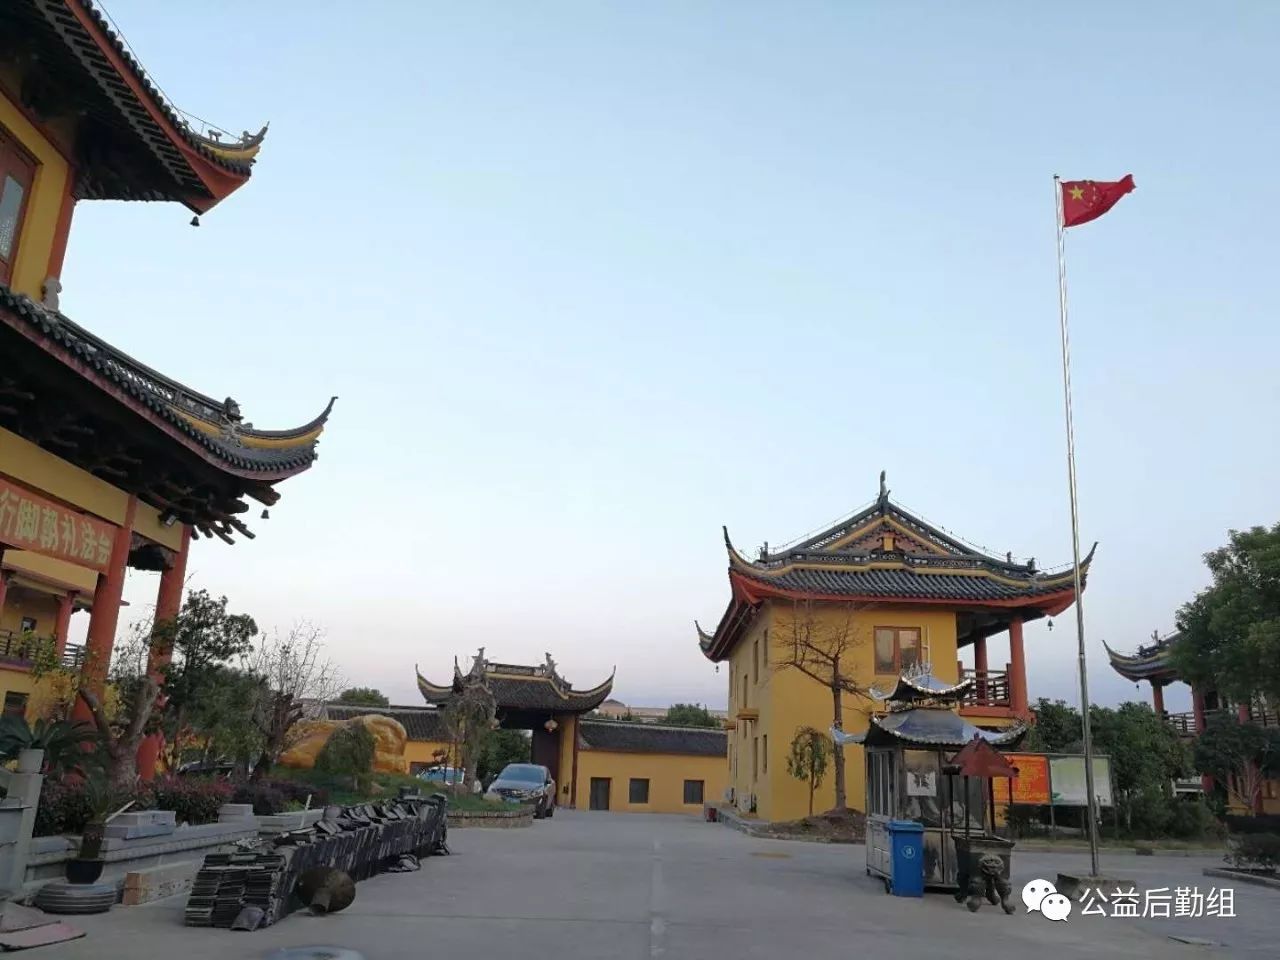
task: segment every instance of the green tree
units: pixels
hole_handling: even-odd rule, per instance
[[[1189,768],[1188,757],[1175,732],[1144,703],[1127,702],[1114,709],[1095,706],[1091,709],[1091,728],[1096,752],[1110,757],[1112,786],[1118,814],[1123,818],[1126,832],[1159,835],[1165,832],[1173,813],[1172,781],[1186,773]]]
[[[1204,689],[1213,689],[1237,703],[1247,703],[1259,695],[1272,704],[1280,703],[1280,522],[1269,529],[1258,525],[1246,531],[1230,531],[1228,545],[1204,555],[1213,583],[1180,609],[1176,619],[1181,635],[1172,652],[1173,662],[1181,678]]]
[[[531,740],[526,731],[499,729],[490,732],[481,750],[476,774],[484,783],[510,763],[529,763],[531,755]]]
[[[722,724],[707,708],[699,704],[683,703],[677,703],[670,706],[663,717],[656,721],[658,724],[712,728],[721,728]]]
[[[375,758],[376,744],[371,732],[361,723],[353,723],[341,727],[332,734],[317,756],[314,767],[319,772],[348,779],[355,790],[367,789],[371,781],[373,763]]]
[[[1251,723],[1239,723],[1233,718],[1219,715],[1210,717],[1205,729],[1197,739],[1194,750],[1194,763],[1199,772],[1213,776],[1220,788],[1225,790],[1229,799],[1252,811],[1256,808],[1264,780],[1280,774],[1280,731],[1263,728]]]
[[[121,703],[118,715],[112,718],[98,695],[81,684],[77,694],[90,711],[99,734],[111,791],[131,790],[137,778],[136,755],[141,741],[158,723],[169,731],[179,753],[182,739],[189,734],[188,721],[192,707],[217,686],[219,672],[227,660],[247,652],[258,629],[248,615],[228,613],[226,596],[215,600],[205,590],[191,592],[175,619],[135,625],[133,642],[122,645],[111,672]],[[153,674],[147,663],[154,654],[172,654],[170,663]],[[166,704],[161,713],[156,708],[162,688],[156,675],[163,674]]]
[[[1079,711],[1064,701],[1041,698],[1032,707],[1034,722],[1023,744],[1023,749],[1033,752],[1062,753],[1082,753],[1082,720]]]
[[[833,752],[831,744],[825,734],[809,726],[803,726],[798,728],[791,742],[786,762],[788,773],[796,779],[807,782],[808,786],[808,815],[813,816],[814,798],[816,790],[821,784],[825,776],[829,759]]]
[[[497,728],[496,711],[496,702],[492,693],[484,682],[467,682],[461,691],[452,696],[442,712],[443,725],[454,751],[454,766],[465,771],[469,783],[478,778],[477,767],[487,741]]]
[[[352,687],[344,690],[337,696],[337,702],[343,704],[378,707],[384,708],[390,706],[390,700],[377,689],[368,687]]]

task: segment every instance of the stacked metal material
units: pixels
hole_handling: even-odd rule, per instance
[[[254,849],[207,855],[194,881],[186,907],[185,924],[228,928],[246,905],[263,910],[263,927],[304,906],[296,893],[298,879],[308,868],[335,867],[359,882],[398,864],[405,855],[423,857],[445,851],[447,800],[441,793],[427,798],[415,794],[384,803],[358,805],[342,809],[308,829],[290,832],[260,842]]]

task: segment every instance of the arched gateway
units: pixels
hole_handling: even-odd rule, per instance
[[[426,701],[438,707],[445,707],[451,698],[471,685],[482,685],[495,700],[499,724],[506,729],[526,729],[532,732],[532,762],[547,766],[555,777],[561,805],[571,806],[577,795],[576,787],[579,749],[579,724],[581,716],[597,709],[611,693],[614,675],[592,689],[577,690],[559,675],[554,660],[548,652],[544,665],[532,666],[495,663],[486,659],[482,647],[467,674],[462,672],[456,660],[452,683],[445,685],[431,683],[415,669],[419,689]]]

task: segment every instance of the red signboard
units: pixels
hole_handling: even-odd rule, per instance
[[[0,545],[45,555],[100,571],[107,571],[117,528],[109,523],[52,502],[0,477]]]
[[[1018,769],[1018,776],[1009,780],[1009,802],[1018,804],[1045,805],[1050,804],[1050,795],[1049,764],[1047,756],[1036,754],[1022,754],[1010,753],[1004,755],[1006,760]]]

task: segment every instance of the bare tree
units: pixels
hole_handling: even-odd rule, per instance
[[[472,681],[465,684],[462,691],[454,694],[444,709],[442,718],[445,730],[455,751],[455,769],[464,770],[470,784],[478,775],[479,760],[487,741],[496,725],[496,700],[484,681]]]
[[[857,681],[857,659],[864,641],[855,624],[855,614],[866,606],[852,603],[816,603],[812,601],[793,601],[789,631],[783,631],[782,643],[783,654],[775,670],[796,670],[825,687],[832,697],[832,726],[844,730],[844,695],[869,698],[869,691]],[[834,750],[835,809],[845,809],[847,804],[844,750],[837,745]]]
[[[255,780],[264,777],[281,755],[292,745],[294,727],[304,718],[306,701],[326,702],[336,697],[344,684],[334,665],[323,656],[324,634],[320,628],[306,621],[298,621],[283,637],[277,632],[261,641],[245,659],[245,668],[258,677],[262,686],[254,712],[254,719],[264,739],[262,753],[252,775]]]

